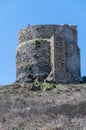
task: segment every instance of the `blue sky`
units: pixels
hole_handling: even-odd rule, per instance
[[[0,0],[0,83],[1,85],[8,84],[15,82],[16,78],[16,57],[15,59],[17,44],[18,46],[18,31],[22,28],[26,27],[28,24],[32,25],[41,24],[63,24],[67,23],[68,24],[77,25],[78,27],[78,44],[81,50],[81,76],[86,75],[86,57],[85,59],[86,53],[86,0]]]

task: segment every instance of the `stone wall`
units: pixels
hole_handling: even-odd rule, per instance
[[[48,40],[34,39],[36,40],[31,40],[24,42],[18,46],[17,51],[17,56],[16,54],[17,60],[16,59],[17,75],[17,80],[19,80],[23,82],[24,80],[28,80],[29,79],[30,81],[30,77],[32,80],[32,78],[36,78],[35,77],[40,75],[42,77],[40,77],[43,82],[43,77],[46,78],[49,74],[51,70],[50,57],[50,44]]]
[[[73,82],[77,83],[80,79],[80,51],[78,47],[71,44],[66,44],[66,62],[65,60],[66,64],[66,77],[69,83],[72,82],[73,84]]]
[[[79,82],[80,78],[80,53],[79,48],[77,45],[77,27],[75,26],[71,26],[64,24],[66,25],[43,25],[29,26],[24,29],[20,30],[18,37],[19,45],[18,45],[16,57],[17,57],[16,65],[17,69],[17,81],[29,81],[28,79],[32,77],[34,79],[37,75],[39,76],[41,81],[53,82],[54,81],[56,83],[75,83]]]
[[[29,26],[24,29],[20,30],[19,35],[18,33],[18,38],[19,44],[25,41],[39,38],[44,38],[47,39],[45,38],[50,39],[54,34],[55,36],[55,32],[58,36],[59,32],[60,31],[61,31],[63,27],[60,25],[37,25],[35,26]]]

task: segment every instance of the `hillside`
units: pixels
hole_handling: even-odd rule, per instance
[[[6,86],[1,87],[0,90],[0,130],[86,130],[86,84],[74,85],[59,85],[41,84],[41,88],[40,85],[29,84],[27,83],[23,83],[21,84],[14,84]],[[38,90],[38,91],[35,90],[39,89]]]

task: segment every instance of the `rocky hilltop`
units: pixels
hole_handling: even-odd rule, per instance
[[[46,83],[41,83],[37,85],[30,83],[23,83],[21,84],[14,84],[6,86],[0,88],[0,130],[86,130],[86,84],[76,85],[58,85]]]

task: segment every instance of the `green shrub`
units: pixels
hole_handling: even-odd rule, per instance
[[[39,38],[37,39],[35,39],[35,49],[40,47],[40,43],[44,41],[45,41],[45,39]]]
[[[57,86],[56,84],[56,89],[58,90],[62,90],[60,89],[64,88],[64,86],[60,84],[58,84]]]
[[[36,39],[35,42],[35,49],[40,47],[40,39]]]
[[[47,88],[51,86],[50,83],[42,82],[44,83],[40,83],[41,88],[43,89]]]

